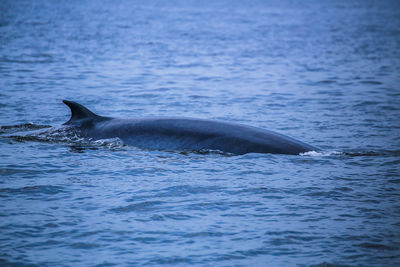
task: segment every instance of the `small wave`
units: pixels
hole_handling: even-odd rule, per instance
[[[319,84],[331,84],[336,83],[336,80],[326,79],[328,80],[323,80],[316,82]]]
[[[359,83],[364,84],[376,85],[380,85],[383,84],[379,81],[371,80],[362,80],[364,81],[360,81]]]
[[[369,249],[384,250],[399,250],[399,248],[397,247],[392,246],[385,244],[378,243],[374,243],[364,242],[359,244],[355,246],[357,246]]]
[[[322,263],[311,265],[309,266],[314,267],[332,267],[336,266],[338,267],[342,266],[343,267],[347,265],[340,265],[336,263],[334,263],[322,262]]]
[[[76,249],[93,249],[101,247],[101,245],[100,244],[90,243],[76,242],[78,243],[74,243],[70,245],[71,248]]]
[[[400,150],[375,150],[377,151],[372,150],[370,151],[358,151],[344,152],[343,154],[347,156],[354,157],[362,157],[379,156],[390,157],[394,156],[395,157],[400,156]]]
[[[161,257],[153,259],[148,262],[144,265],[166,265],[183,264],[190,265],[193,263],[192,259],[188,257],[172,256],[170,257]]]
[[[117,149],[121,148],[125,145],[121,139],[117,138],[95,140],[81,137],[77,131],[74,128],[66,126],[52,127],[48,125],[37,125],[30,123],[11,126],[2,126],[1,130],[4,130],[0,133],[10,134],[4,136],[18,142],[31,142],[54,143],[66,144],[72,146],[75,150],[80,151],[87,149],[95,149],[101,147],[105,147],[109,149]],[[29,133],[14,135],[14,133],[25,132],[29,131]]]
[[[76,132],[70,127],[60,126],[62,127],[51,127],[50,129],[46,129],[42,131],[37,131],[23,135],[11,135],[7,136],[7,137],[19,142],[33,141],[37,142],[52,143],[69,143],[71,144],[84,141],[84,139],[78,136]]]
[[[29,122],[29,123],[20,124],[16,125],[2,126],[0,126],[0,134],[9,134],[17,132],[24,132],[29,131],[42,129],[46,128],[50,128],[53,126],[47,125],[39,125],[32,123]]]
[[[136,203],[125,206],[122,206],[110,209],[110,211],[112,211],[118,213],[137,212],[144,212],[153,211],[159,208],[164,202],[160,201],[143,201],[145,202]]]
[[[0,191],[0,197],[3,197],[8,196],[11,194],[20,194],[24,195],[41,194],[52,195],[65,192],[64,188],[59,186],[45,185],[37,185],[35,186],[28,186],[20,188],[1,188]]]
[[[14,261],[9,261],[5,259],[1,259],[0,257],[0,266],[12,266],[29,267],[36,267],[40,265],[38,265],[29,263],[21,262],[23,261],[19,262],[16,261],[12,262]]]

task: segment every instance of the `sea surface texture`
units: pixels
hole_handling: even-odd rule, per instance
[[[174,1],[21,1],[1,0],[0,9],[0,266],[358,266],[400,266],[400,1],[289,1]],[[321,152],[313,152],[300,155],[254,154],[232,155],[211,151],[186,152],[145,150],[124,145],[120,139],[89,140],[73,134],[60,126],[70,118],[70,110],[62,103],[63,99],[79,102],[100,115],[115,117],[183,116],[240,123],[279,132],[320,148]]]

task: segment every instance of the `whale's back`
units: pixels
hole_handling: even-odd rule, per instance
[[[94,113],[85,107],[75,102],[64,100],[63,102],[71,108],[71,119],[64,124],[70,125],[78,129],[83,136],[95,139],[120,138],[125,144],[147,149],[179,150],[183,151],[204,150],[217,150],[234,154],[257,153],[297,154],[318,149],[300,141],[284,135],[260,128],[234,123],[200,119],[186,118],[174,118],[120,119],[100,116]]]
[[[133,119],[129,120],[117,119],[101,122],[90,132],[91,137],[104,138],[118,137],[122,139],[125,144],[150,149],[185,150],[203,150],[207,149],[216,150],[237,154],[253,153],[266,153],[297,154],[313,150],[315,150],[315,148],[290,137],[260,128],[240,124],[208,120],[186,118],[152,118],[150,119]]]

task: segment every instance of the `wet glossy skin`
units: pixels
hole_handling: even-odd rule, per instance
[[[66,124],[76,126],[82,136],[97,139],[104,139],[118,137],[126,144],[146,149],[176,150],[181,151],[212,150],[219,150],[225,152],[236,154],[255,153],[296,154],[302,153],[318,149],[294,139],[274,132],[255,127],[232,123],[209,120],[186,118],[160,118],[128,119],[109,118],[96,115],[77,103],[67,101],[63,101],[71,108],[73,116]]]

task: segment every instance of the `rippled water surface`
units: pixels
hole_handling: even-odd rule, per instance
[[[188,266],[309,266],[313,265],[400,266],[400,6],[398,1],[56,1],[6,1],[0,3],[0,266],[130,266],[153,265]],[[322,152],[296,156],[264,154],[228,155],[213,152],[199,153],[142,150],[124,145],[119,139],[85,140],[59,126],[69,119],[70,112],[61,99],[76,100],[101,115],[118,117],[179,116],[215,119],[252,125],[279,132],[320,148]]]

